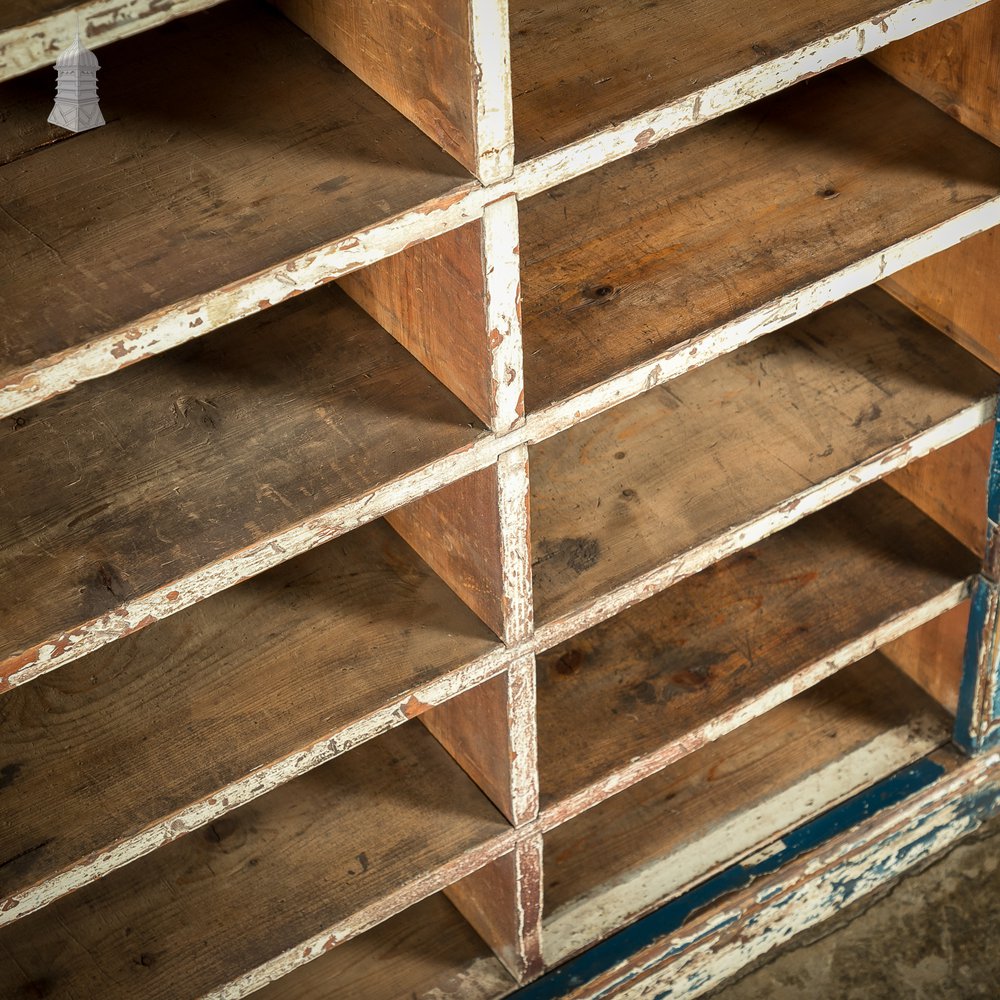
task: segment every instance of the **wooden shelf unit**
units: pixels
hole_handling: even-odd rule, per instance
[[[696,5],[444,0],[374,7],[358,0],[15,1],[0,14],[0,787],[0,996],[395,998],[690,997],[948,843],[1000,808],[1000,472],[996,265],[1000,259],[1000,0],[840,0],[820,14],[800,0],[775,0],[745,11],[709,0]],[[55,56],[76,29],[99,53],[106,127],[75,136],[46,124]]]

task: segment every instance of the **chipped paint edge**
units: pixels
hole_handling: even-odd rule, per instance
[[[764,692],[735,705],[719,715],[665,744],[653,753],[637,758],[610,772],[605,777],[550,805],[541,812],[540,822],[543,830],[548,831],[606,800],[613,795],[650,776],[798,695],[840,670],[868,656],[882,646],[957,606],[969,596],[969,580],[964,580],[951,586],[931,599],[888,618],[874,629],[846,643],[827,656],[802,667],[789,677],[774,684]]]
[[[891,8],[879,15],[733,75],[614,126],[602,129],[583,139],[519,164],[515,171],[515,188],[519,198],[528,198],[547,189],[656,144],[665,139],[750,104],[815,75],[858,58],[891,43],[982,5],[986,0],[916,0]]]

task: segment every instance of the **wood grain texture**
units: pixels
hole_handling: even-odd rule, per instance
[[[882,282],[881,286],[994,369],[1000,372],[1000,336],[996,318],[1000,313],[1000,284],[994,278],[1000,266],[1000,228],[991,228],[952,247],[896,273],[893,277]]]
[[[512,659],[505,672],[428,710],[420,716],[423,723],[512,823],[521,824],[535,818],[538,808],[537,746],[535,718],[535,676],[534,657],[527,655]]]
[[[504,667],[503,650],[487,630],[382,521],[374,523],[116,643],[0,699],[0,899],[0,924],[7,923],[274,788]]]
[[[238,0],[114,45],[101,53],[101,99],[108,126],[75,136],[44,124],[52,99],[51,70],[33,74],[0,87],[0,107],[12,109],[0,140],[0,299],[6,319],[0,346],[2,414],[206,332],[465,221],[465,196],[475,193],[470,178],[430,140],[277,12],[258,0]],[[177,72],[178,51],[195,71]]]
[[[540,878],[540,837],[535,837],[518,843],[515,850],[444,889],[444,893],[490,946],[513,977],[520,983],[541,972],[540,931],[540,909],[537,903],[541,895]],[[534,901],[525,907],[525,897]]]
[[[443,895],[435,895],[276,981],[254,994],[260,1000],[393,1000],[441,1000],[445,997],[461,997],[465,1000],[498,1000],[513,990],[516,985],[484,943]]]
[[[787,690],[786,698],[872,650],[866,636],[884,641],[962,601],[978,565],[974,557],[886,486],[879,483],[678,584],[654,598],[538,656],[539,769],[542,809],[561,816],[591,805],[626,784],[681,757],[747,720],[742,706],[752,706],[752,716],[767,710],[767,692]]]
[[[973,552],[985,558],[987,547],[987,487],[996,422],[991,421],[969,434],[911,463],[887,477],[886,482],[950,532]]]
[[[960,687],[962,683],[963,663],[969,620],[969,602],[967,601],[923,625],[886,644],[881,651],[885,657],[911,678],[954,717],[958,709]]]
[[[583,622],[595,622],[723,556],[970,431],[992,417],[997,376],[879,290],[870,289],[531,448],[533,564],[536,630],[546,638],[571,634]]]
[[[491,357],[485,313],[485,277],[482,250],[482,222],[478,220],[436,239],[419,244],[340,279],[339,285],[488,425],[493,424],[497,408],[491,380]]]
[[[0,686],[25,680],[204,597],[354,526],[347,510],[357,500],[362,521],[383,511],[378,489],[393,487],[392,506],[434,487],[425,481],[428,464],[467,449],[486,435],[467,410],[367,316],[335,289],[320,290],[10,419],[0,441],[0,612],[5,628],[0,644]],[[409,482],[401,497],[393,484]]]
[[[12,993],[29,995],[33,984],[44,983],[48,997],[171,998],[224,990],[223,996],[240,996],[442,887],[445,883],[468,873],[469,857],[506,831],[502,818],[421,727],[412,725],[391,731],[205,828],[5,929],[0,939],[0,980]]]
[[[1000,146],[1000,10],[995,3],[987,3],[903,40],[893,43],[870,57],[875,64],[973,130]]]
[[[649,134],[634,136],[635,148],[659,138],[655,115],[650,123],[629,121],[700,95],[708,107],[721,104],[716,113],[738,106],[888,41],[892,37],[923,27],[926,4],[890,4],[876,0],[832,0],[819,9],[805,0],[772,0],[737,9],[722,0],[681,4],[660,0],[639,5],[625,0],[608,0],[583,7],[572,0],[557,0],[543,4],[510,0],[513,76],[513,103],[517,159],[520,163],[609,130],[623,121],[633,125],[632,133],[646,123]],[[939,5],[930,17],[939,19],[968,8],[968,4]],[[845,53],[840,43],[849,39],[852,47]],[[704,118],[694,111],[692,124]],[[727,102],[726,89],[737,93]],[[730,81],[729,88],[712,87]]]
[[[92,50],[174,19],[215,5],[221,0],[6,0],[0,12],[0,82],[53,63],[60,52],[69,47],[76,35],[79,20],[83,43]]]
[[[517,248],[517,207],[513,195],[485,207],[484,218],[427,242],[423,242],[341,279],[339,285],[448,387],[490,427],[506,432],[523,418],[523,394]]]
[[[355,0],[276,0],[277,6],[327,50],[474,174],[478,165],[474,95],[475,80],[470,21],[470,0],[416,0],[387,4]]]
[[[547,964],[558,962],[750,853],[947,742],[951,731],[948,715],[877,653],[854,665],[569,822],[551,831],[545,839],[545,935]]]
[[[507,636],[504,585],[504,563],[501,542],[498,467],[494,464],[450,484],[386,515],[388,521],[468,606],[502,639]]]
[[[682,351],[695,364],[703,343],[718,328],[771,304],[785,323],[797,316],[794,303],[781,303],[782,297],[986,203],[1000,195],[1000,152],[870,66],[854,64],[828,75],[524,202],[521,216],[526,407],[529,413],[574,396],[598,382],[665,355]],[[827,302],[853,291],[850,282],[827,293]],[[760,317],[756,324],[775,327],[775,315]],[[743,330],[743,343],[755,333]]]

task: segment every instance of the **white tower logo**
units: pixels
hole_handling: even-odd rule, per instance
[[[97,87],[97,72],[99,64],[96,56],[82,45],[78,32],[73,44],[59,56],[56,62],[58,85],[54,107],[47,121],[75,132],[80,132],[106,124],[98,104]]]

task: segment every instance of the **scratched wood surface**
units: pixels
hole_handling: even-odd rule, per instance
[[[533,571],[536,626],[560,627],[618,588],[631,602],[645,596],[636,580],[675,561],[678,574],[712,557],[724,535],[735,546],[746,524],[779,525],[807,504],[825,504],[857,486],[858,479],[845,478],[863,462],[875,460],[882,473],[904,463],[908,440],[974,407],[969,431],[989,418],[996,388],[996,375],[878,289],[863,292],[531,448]],[[654,581],[659,588],[670,582],[669,575]]]
[[[521,219],[526,409],[534,411],[659,355],[771,301],[1000,195],[1000,151],[868,65],[851,65],[524,202]]]
[[[422,727],[411,724],[391,731],[195,833],[6,928],[0,938],[0,982],[15,995],[30,995],[33,984],[44,983],[47,997],[157,998],[198,995],[223,986],[293,950],[303,962],[332,929],[349,937],[353,915],[390,917],[402,893],[431,894],[450,864],[503,832],[507,824]]]
[[[495,1000],[514,990],[515,983],[464,919],[442,895],[435,895],[267,986],[253,995],[260,1000],[395,1000],[441,1000],[446,997],[460,997],[464,1000]]]
[[[546,961],[559,961],[697,882],[948,741],[951,727],[948,715],[878,653],[863,660],[644,781],[550,832],[545,838],[545,901]]]
[[[994,3],[988,3],[943,22],[909,38],[894,43],[870,57],[874,63],[972,129],[1000,145],[1000,8]]]
[[[348,256],[359,243],[358,234],[411,209],[432,212],[469,179],[444,152],[279,13],[259,0],[238,0],[118,43],[102,52],[101,99],[108,126],[74,136],[45,123],[52,100],[51,70],[32,74],[0,87],[0,108],[11,109],[0,135],[0,295],[5,321],[0,347],[0,385],[15,384],[41,366],[68,365],[88,346],[109,337],[104,364],[133,362],[163,339],[171,308],[180,305],[184,331],[169,333],[175,342],[265,306],[302,287],[298,271],[285,275],[263,299],[199,311],[202,299],[315,249],[337,243]],[[178,72],[179,52],[192,71]],[[346,256],[340,271],[352,269]]]
[[[377,521],[0,698],[0,924],[103,873],[110,852],[118,865],[199,825],[214,813],[240,803],[350,747],[367,734],[422,712],[424,688],[500,648],[498,642],[383,521]]]
[[[56,643],[55,658],[74,655],[73,641],[91,624],[114,633],[117,610],[164,588],[182,602],[184,577],[297,524],[470,444],[484,434],[468,411],[387,334],[337,289],[317,291],[13,417],[0,440],[0,614],[5,625],[0,643],[0,683],[25,662],[34,662],[42,645]],[[238,574],[215,588],[238,581]]]
[[[878,484],[802,521],[537,657],[540,792],[543,810],[604,780],[626,764],[676,748],[675,757],[696,748],[695,731],[715,723],[792,677],[919,606],[950,592],[953,606],[963,596],[961,582],[976,574],[977,559],[885,485]]]
[[[691,93],[858,24],[877,41],[883,16],[899,5],[879,0],[834,0],[819,7],[807,0],[774,0],[736,7],[725,0],[702,0],[680,4],[667,0],[637,4],[628,0],[606,0],[598,4],[581,5],[577,0],[561,0],[540,4],[524,0],[511,0],[510,7],[516,157],[519,162],[548,152]]]

